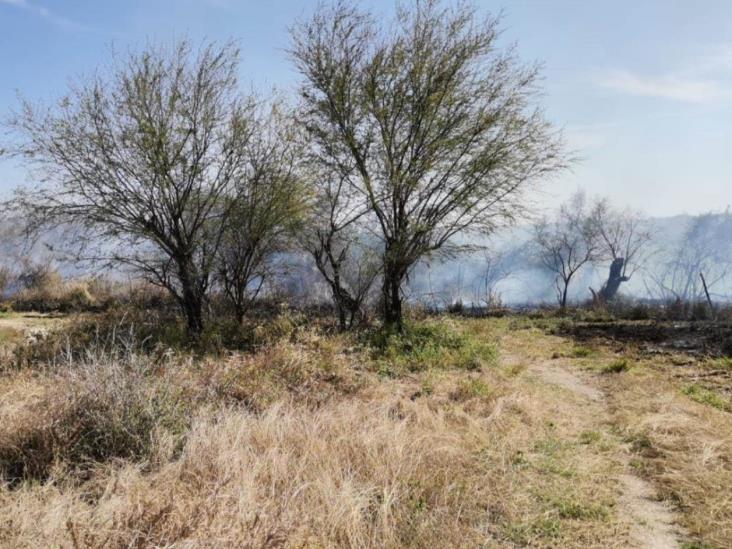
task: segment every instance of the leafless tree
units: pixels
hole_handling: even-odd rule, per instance
[[[609,273],[608,278],[599,291],[591,290],[596,301],[607,302],[614,298],[623,282],[627,282],[644,264],[647,257],[652,236],[647,220],[641,213],[630,210],[621,210],[614,208],[608,198],[597,200],[589,214],[592,230],[599,240],[599,247],[598,262],[609,262]]]
[[[184,311],[190,336],[197,336],[203,328],[203,307],[215,267],[215,261],[228,215],[226,197],[230,196],[247,167],[247,146],[252,136],[254,100],[239,93],[237,81],[238,49],[232,45],[208,45],[197,51],[184,41],[171,50],[151,47],[116,60],[111,69],[70,88],[68,94],[48,108],[37,108],[26,101],[8,123],[18,138],[9,147],[10,152],[24,158],[36,170],[41,182],[37,188],[20,193],[17,200],[28,216],[32,228],[67,225],[79,229],[79,237],[74,243],[80,258],[131,265],[139,269],[146,277],[170,291]]]
[[[266,280],[274,274],[274,259],[278,253],[285,251],[291,243],[293,231],[302,219],[307,203],[300,171],[300,150],[289,116],[277,102],[253,119],[253,136],[244,146],[245,166],[235,183],[233,193],[225,199],[230,202],[228,218],[217,257],[217,279],[233,308],[237,321],[242,323],[247,310],[258,295]]]
[[[598,258],[601,250],[598,237],[588,215],[586,198],[583,192],[578,192],[567,202],[560,207],[553,219],[549,220],[545,218],[535,225],[534,237],[538,259],[545,268],[555,274],[555,285],[558,303],[562,309],[566,308],[570,283],[582,268]]]
[[[485,250],[483,254],[484,259],[480,275],[476,279],[476,292],[477,300],[480,304],[489,309],[497,307],[501,305],[501,295],[498,290],[498,285],[513,275],[509,266],[509,252],[503,251]]]
[[[704,298],[704,289],[700,274],[704,275],[707,286],[713,296],[721,297],[717,290],[727,282],[729,291],[729,281],[732,276],[732,214],[729,210],[721,214],[709,213],[696,216],[687,227],[676,249],[666,253],[666,257],[654,272],[647,274],[646,288],[651,296],[666,301],[677,300],[681,302],[697,301]]]
[[[471,231],[489,233],[497,226],[519,215],[526,185],[565,166],[561,141],[536,107],[538,67],[520,65],[513,49],[498,50],[499,23],[494,17],[480,18],[475,8],[466,3],[446,8],[437,0],[421,0],[400,8],[392,25],[382,25],[375,15],[344,0],[330,7],[320,7],[311,18],[293,27],[291,54],[304,80],[301,85],[302,115],[313,148],[322,165],[335,170],[369,210],[382,243],[384,323],[389,327],[401,328],[403,284],[414,265],[425,256],[458,248],[450,245],[454,236]]]

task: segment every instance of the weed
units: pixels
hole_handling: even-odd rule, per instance
[[[571,356],[575,358],[587,358],[592,356],[596,354],[594,350],[590,348],[581,346],[574,346],[571,351]]]
[[[580,444],[588,445],[600,441],[602,437],[600,433],[596,431],[585,431],[580,434],[579,439]]]
[[[606,374],[614,374],[628,371],[630,367],[627,359],[618,359],[602,367],[601,373]]]
[[[450,395],[453,400],[462,401],[472,398],[477,398],[488,399],[495,393],[495,389],[490,386],[479,378],[471,377],[472,378],[460,379],[456,388]]]
[[[729,411],[732,406],[728,400],[714,392],[698,384],[690,384],[682,389],[682,393],[688,396],[693,400],[699,403],[711,406],[720,410]]]

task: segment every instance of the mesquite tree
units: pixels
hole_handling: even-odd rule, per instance
[[[327,173],[314,166],[312,180],[315,197],[308,229],[303,235],[302,244],[313,259],[316,267],[330,288],[339,321],[339,327],[343,331],[353,326],[362,315],[364,305],[382,269],[376,252],[363,235],[364,229],[362,222],[368,212],[344,178],[333,172]]]
[[[185,40],[171,50],[152,47],[117,61],[109,73],[99,74],[73,87],[59,102],[46,108],[37,108],[26,101],[8,124],[19,138],[8,149],[23,158],[37,171],[41,184],[35,189],[18,194],[18,202],[23,208],[33,229],[51,225],[76,227],[78,238],[73,242],[80,257],[134,266],[155,283],[167,288],[184,311],[190,336],[196,337],[203,328],[203,306],[208,292],[231,201],[224,200],[232,194],[247,164],[246,147],[252,136],[253,99],[241,95],[237,85],[238,51],[233,45],[208,45],[196,52]]]
[[[465,4],[445,8],[436,0],[422,0],[400,8],[391,26],[378,24],[376,16],[344,1],[319,9],[311,18],[293,27],[291,54],[303,78],[301,86],[302,116],[314,153],[323,165],[338,172],[369,210],[382,243],[384,321],[387,326],[402,328],[402,286],[410,270],[423,257],[444,251],[458,234],[470,231],[491,232],[497,225],[518,216],[527,184],[564,166],[561,141],[536,108],[537,67],[520,65],[513,50],[499,51],[497,41],[500,26],[495,18],[480,18],[475,8]]]
[[[237,322],[242,323],[248,308],[258,295],[266,280],[274,274],[273,259],[288,248],[294,231],[300,224],[307,202],[300,172],[301,157],[299,144],[289,115],[279,102],[252,119],[253,135],[244,148],[246,164],[235,184],[234,191],[227,199],[230,203],[229,214],[217,256],[217,279],[233,309]]]

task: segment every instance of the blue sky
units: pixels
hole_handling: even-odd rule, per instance
[[[565,128],[567,140],[582,158],[573,171],[543,185],[540,203],[551,207],[578,188],[612,197],[617,202],[660,216],[724,209],[732,200],[732,2],[725,0],[643,0],[627,1],[557,0],[477,0],[478,5],[493,13],[503,10],[504,42],[517,42],[522,59],[544,62],[544,105],[551,120]],[[48,101],[62,94],[70,79],[88,73],[106,61],[112,44],[116,49],[137,48],[148,41],[169,42],[185,35],[194,39],[239,40],[243,51],[242,78],[259,88],[292,86],[297,79],[284,51],[288,43],[287,26],[314,8],[314,0],[120,0],[116,2],[84,0],[0,0],[0,117],[17,105],[16,92],[34,100]],[[12,162],[0,160],[0,193],[26,181],[24,170]],[[365,0],[361,3],[387,13],[393,9],[393,0]]]

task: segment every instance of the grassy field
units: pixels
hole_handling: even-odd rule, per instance
[[[328,333],[317,325],[285,316],[255,328],[259,337],[255,350],[204,355],[158,347],[89,345],[82,353],[61,353],[53,360],[20,360],[52,332],[76,321],[7,315],[0,318],[0,343],[3,347],[0,391],[0,547],[14,547],[656,547],[732,547],[732,432],[731,411],[732,362],[690,350],[613,337],[580,337],[564,319],[516,317],[489,319],[442,318],[413,321],[403,337]]]

